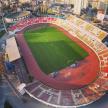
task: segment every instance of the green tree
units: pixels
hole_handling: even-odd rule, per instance
[[[9,102],[7,101],[5,101],[4,106],[4,108],[13,108]]]

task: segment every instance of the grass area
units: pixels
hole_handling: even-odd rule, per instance
[[[88,53],[78,45],[67,37],[64,33],[53,27],[46,26],[46,27],[38,29],[30,29],[26,31],[25,30],[24,36],[25,34],[25,38],[32,52],[40,67],[46,74],[48,74],[61,69],[66,67],[70,65],[76,61],[84,59],[87,55],[88,57]]]
[[[1,30],[3,31],[0,31],[0,38],[6,33],[5,30]]]

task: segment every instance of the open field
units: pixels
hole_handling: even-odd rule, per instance
[[[53,27],[47,26],[45,27],[33,29],[30,29],[26,31],[25,30],[24,36],[25,34],[25,38],[33,54],[33,55],[38,63],[41,69],[47,74],[51,73],[55,71],[57,71],[68,66],[72,64],[76,61],[82,60],[89,55],[88,54],[88,53],[76,43],[68,38],[64,33]]]

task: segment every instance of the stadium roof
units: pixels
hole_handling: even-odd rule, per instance
[[[15,37],[13,37],[6,40],[6,54],[8,54],[9,61],[11,62],[16,60],[20,58],[21,57],[19,52],[18,47],[16,42]]]

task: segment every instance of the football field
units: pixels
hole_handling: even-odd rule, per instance
[[[30,29],[26,31],[25,31],[24,35],[25,39],[27,42],[32,52],[32,53],[36,60],[43,72],[45,72],[47,74],[54,72],[67,67],[68,66],[76,62],[77,61],[82,60],[89,55],[88,54],[88,53],[76,43],[70,39],[61,31],[54,27],[47,26],[45,27],[33,29]]]

